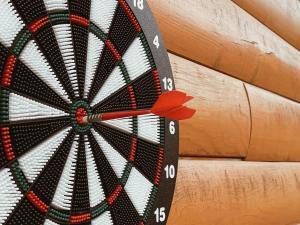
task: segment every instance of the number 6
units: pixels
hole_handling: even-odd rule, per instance
[[[171,121],[169,125],[169,131],[171,135],[174,135],[176,133],[175,122],[173,121]]]

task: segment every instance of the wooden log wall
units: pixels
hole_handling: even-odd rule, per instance
[[[300,22],[300,2],[296,0],[167,0],[147,0],[158,22],[168,50],[177,88],[185,91],[196,98],[190,105],[198,110],[193,119],[181,123],[180,142],[180,158],[176,192],[168,225],[295,225],[300,223],[300,143],[298,136],[300,129]]]
[[[299,163],[254,163],[234,161],[211,161],[193,160],[181,159],[179,166],[178,182],[169,221],[168,225],[257,225],[295,225],[299,224],[300,180],[300,167]]]
[[[300,1],[296,0],[283,1],[281,0],[268,0],[264,1],[260,0],[233,0],[236,4],[245,10],[254,17],[292,45],[300,51],[300,28],[299,30],[300,22],[300,16],[299,12],[300,8]]]
[[[187,0],[183,1],[179,0],[147,0],[151,7],[157,20],[166,43],[167,48],[172,52],[198,62],[213,69],[232,76],[271,91],[295,100],[300,101],[300,92],[298,91],[300,87],[300,53],[292,46],[230,0]],[[281,0],[288,2],[290,0]]]

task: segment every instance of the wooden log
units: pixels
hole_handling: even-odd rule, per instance
[[[233,0],[235,3],[252,15],[288,42],[300,51],[300,2],[297,0],[270,0],[266,1],[258,0]]]
[[[242,82],[238,80],[222,74],[200,65],[171,54],[169,54],[177,88],[183,90],[195,98],[189,105],[197,110],[196,114],[192,119],[180,122],[180,153],[184,156],[203,156],[207,157],[211,156],[224,157],[238,157],[242,158],[246,156],[250,135],[250,111],[247,96]]]
[[[218,1],[220,0],[188,0],[184,1],[178,0],[147,0],[158,21],[166,43],[167,48],[171,51],[205,65],[263,88],[295,100],[300,101],[300,53],[294,48],[230,0]]]
[[[300,139],[298,135],[300,132],[300,106],[299,104],[250,85],[246,85],[246,87],[249,97],[251,109],[252,126],[251,139],[247,159],[248,160],[273,161],[300,161]]]
[[[178,180],[171,212],[168,224],[171,225],[230,225],[292,225],[300,223],[300,163],[260,163],[229,161],[180,160]]]

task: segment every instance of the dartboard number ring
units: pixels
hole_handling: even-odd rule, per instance
[[[135,116],[86,124],[82,123],[81,118],[103,113],[151,108],[162,94],[175,89],[174,82],[167,53],[153,17],[146,0],[2,0],[0,4],[0,209],[0,225],[17,225],[42,224],[49,225],[66,224],[119,225],[139,225],[166,224],[170,210],[175,186],[178,163],[178,141],[179,129],[178,122],[151,114]]]

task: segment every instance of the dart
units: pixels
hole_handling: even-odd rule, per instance
[[[158,99],[151,109],[147,109],[126,111],[113,112],[96,114],[88,116],[86,113],[78,112],[77,117],[78,123],[83,125],[86,124],[121,118],[132,116],[136,116],[148,114],[154,114],[158,116],[163,117],[174,120],[183,120],[191,118],[195,113],[196,111],[183,105],[194,98],[191,96],[187,96],[187,94],[179,91],[171,91],[162,94]]]

